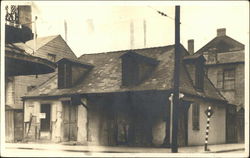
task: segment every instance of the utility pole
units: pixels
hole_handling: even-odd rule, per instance
[[[174,83],[173,108],[173,113],[172,132],[172,138],[171,149],[172,153],[177,153],[178,151],[178,124],[179,106],[179,78],[180,60],[180,6],[175,6],[175,56],[174,79]]]

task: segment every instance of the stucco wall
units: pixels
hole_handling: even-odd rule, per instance
[[[216,144],[225,143],[226,141],[226,130],[225,132],[226,126],[226,111],[225,106],[212,104],[211,105],[214,112],[211,118],[210,119],[209,133],[208,140],[208,144]],[[188,145],[204,145],[205,141],[205,137],[207,122],[207,117],[205,114],[205,112],[210,104],[210,103],[199,101],[200,107],[200,129],[198,130],[193,130],[192,121],[192,105],[191,107],[190,105],[188,117],[189,115],[188,122]]]

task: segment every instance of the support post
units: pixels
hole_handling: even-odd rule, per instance
[[[172,132],[172,139],[171,150],[173,153],[177,153],[178,151],[178,122],[179,104],[179,78],[180,60],[180,6],[175,6],[175,58],[174,77],[174,85],[173,108],[173,113]]]

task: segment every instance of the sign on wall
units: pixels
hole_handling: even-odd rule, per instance
[[[46,113],[39,113],[39,118],[41,119],[45,119],[46,117]]]

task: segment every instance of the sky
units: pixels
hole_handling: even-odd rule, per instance
[[[87,2],[80,1],[70,2],[64,1],[60,2],[40,1],[35,1],[32,10],[34,15],[38,15],[37,26],[37,33],[39,37],[54,35],[60,34],[65,40],[65,25],[67,28],[67,43],[78,57],[83,54],[104,52],[120,50],[162,46],[174,44],[174,29],[175,5],[179,3],[181,7],[180,12],[181,25],[180,30],[181,42],[187,49],[187,40],[194,39],[194,47],[196,51],[215,37],[217,28],[226,28],[226,34],[231,37],[244,44],[248,49],[249,37],[249,3],[246,1],[235,2],[231,1],[215,2],[173,2],[169,1],[153,2],[146,1],[142,2]],[[158,14],[156,9],[165,13],[170,17],[165,17]],[[133,37],[131,34],[131,28],[133,31]],[[143,42],[146,38],[146,44]],[[132,45],[130,40],[133,40]]]

